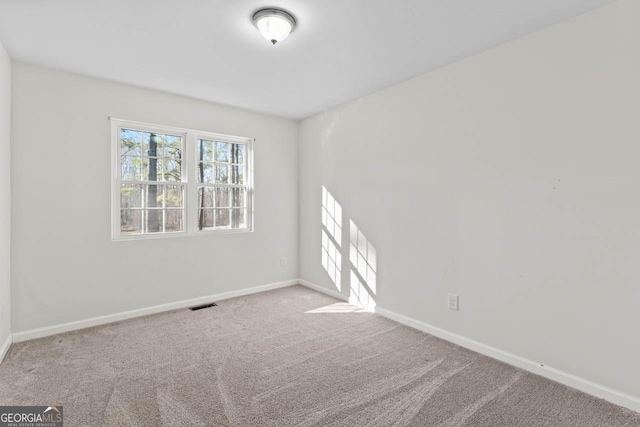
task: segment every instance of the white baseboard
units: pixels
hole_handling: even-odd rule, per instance
[[[9,349],[12,343],[12,335],[9,335],[6,339],[5,341],[0,348],[0,362],[1,364],[4,359],[4,358],[8,352]]]
[[[162,312],[174,310],[214,301],[218,301],[275,289],[298,284],[299,280],[295,279],[286,281],[259,286],[246,289],[205,296],[192,299],[175,302],[134,310],[102,316],[35,329],[13,333],[13,342],[17,343],[67,332],[91,327]]]
[[[465,337],[428,324],[376,306],[374,312],[397,322],[461,346],[476,352],[541,376],[589,394],[640,413],[640,398],[624,393],[565,372],[533,361]],[[348,297],[319,285],[300,279],[299,283],[309,288],[347,302]]]
[[[348,301],[348,297],[344,295],[337,291],[332,290],[308,281],[301,279],[297,282],[302,285],[318,292],[323,293],[330,296],[343,301]]]
[[[479,353],[557,382],[624,407],[640,413],[640,398],[621,392],[562,371],[507,352],[462,336],[391,311],[376,306],[375,312],[394,321],[419,330]]]
[[[445,330],[376,306],[375,312],[390,319],[469,349],[476,352],[501,361],[608,401],[640,413],[640,398],[621,392],[562,371],[507,352]],[[212,295],[171,303],[72,322],[15,333],[7,339],[0,349],[0,363],[8,351],[12,342],[16,343],[81,329],[133,318],[187,307],[213,301],[218,301],[289,286],[299,284],[342,301],[348,301],[348,297],[338,292],[302,279],[297,279],[277,283],[269,284],[241,290]]]

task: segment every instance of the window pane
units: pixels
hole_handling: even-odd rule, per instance
[[[230,146],[231,144],[224,142],[217,141],[215,144],[215,161],[220,162],[229,162],[230,154]]]
[[[199,163],[197,172],[198,176],[198,182],[203,183],[213,183],[213,165],[209,163]]]
[[[165,207],[183,207],[183,186],[166,186],[164,191],[164,195]]]
[[[142,142],[142,132],[125,129],[122,129],[120,137],[121,139],[121,155],[139,156],[143,155],[144,149]]]
[[[181,181],[181,161],[173,159],[162,159],[160,164],[163,171],[163,181]]]
[[[231,151],[231,163],[236,163],[243,164],[244,162],[244,155],[245,145],[243,144],[232,144]]]
[[[162,134],[152,133],[150,135],[150,149],[154,140],[155,140],[156,144],[156,156],[159,157],[166,157],[166,136]]]
[[[230,220],[229,209],[215,209],[215,224],[216,228],[229,228],[230,222]]]
[[[216,207],[230,207],[230,203],[229,190],[228,188],[216,188],[215,191],[216,203]]]
[[[199,228],[200,230],[213,228],[214,224],[213,222],[214,214],[214,209],[200,209],[198,218]]]
[[[146,207],[154,208],[155,207],[162,207],[163,195],[163,186],[159,185],[147,185],[145,194],[146,196],[144,199]]]
[[[142,233],[142,210],[132,210],[122,209],[120,217],[120,232],[123,234],[138,234]]]
[[[146,226],[146,233],[155,233],[162,232],[162,213],[162,209],[155,209],[153,210],[145,210]]]
[[[218,184],[228,184],[229,178],[229,165],[219,164],[215,164],[215,183]]]
[[[231,228],[246,228],[245,215],[246,210],[244,209],[230,209],[231,223]]]
[[[162,165],[161,160],[155,158],[142,158],[143,168],[143,176],[144,180],[153,181],[160,181],[162,178]]]
[[[129,185],[123,184],[120,191],[120,209],[138,208],[142,208],[142,197],[143,195],[142,186],[138,185]]]
[[[181,159],[181,144],[182,138],[177,136],[167,135],[166,138],[166,149],[165,153],[166,157],[173,159]]]
[[[151,157],[162,157],[164,152],[164,145],[162,139],[163,139],[163,135],[155,133],[151,133],[145,132],[143,135],[143,140],[146,147],[148,147],[146,154],[146,156]]]
[[[183,231],[183,211],[178,209],[170,209],[165,211],[165,232],[174,232]]]
[[[149,159],[147,158],[138,158],[140,159],[136,159],[138,166],[139,164],[140,172],[140,180],[148,180],[149,168]]]
[[[198,161],[213,162],[213,141],[199,139],[198,144]]]
[[[244,166],[234,165],[230,165],[231,171],[231,184],[238,184],[243,185],[244,183]]]
[[[246,189],[242,188],[231,188],[230,191],[230,196],[231,202],[230,206],[236,208],[241,207],[245,207],[246,195]]]
[[[121,178],[124,180],[142,180],[142,175],[141,162],[140,158],[133,157],[127,156],[121,156]]]
[[[199,187],[199,208],[210,208],[214,207],[214,188]]]

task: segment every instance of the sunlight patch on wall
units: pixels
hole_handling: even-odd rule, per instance
[[[341,290],[341,268],[342,257],[340,252],[337,248],[332,239],[328,235],[325,230],[322,230],[322,265],[329,275],[329,276],[338,290]]]
[[[341,275],[342,255],[340,250],[342,235],[342,209],[340,205],[326,188],[322,186],[322,210],[321,214],[322,218],[322,265],[329,275],[337,290],[341,290]]]
[[[358,273],[371,290],[374,295],[376,294],[376,276],[377,252],[373,245],[369,242],[361,231],[357,227],[352,220],[350,222],[350,259],[352,266]]]
[[[376,268],[377,270],[377,252],[375,248],[358,228],[353,221],[350,221],[350,244],[349,257],[351,266],[350,277],[350,295],[349,302],[369,310],[373,310],[376,305],[374,296],[376,295],[377,289]]]
[[[341,246],[342,238],[342,209],[330,192],[329,193],[323,185],[322,192],[322,224],[338,246],[339,248]]]
[[[372,295],[366,286],[359,278],[357,274],[351,269],[350,286],[350,290],[349,303],[363,308],[369,311],[373,311],[376,305],[375,301]]]

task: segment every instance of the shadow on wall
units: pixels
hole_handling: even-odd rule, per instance
[[[341,272],[342,256],[340,251],[342,235],[342,209],[332,196],[323,185],[322,192],[322,256],[322,264],[339,292],[341,289]]]
[[[349,281],[350,285],[349,303],[363,308],[372,312],[376,306],[375,299],[377,288],[376,278],[377,258],[377,252],[375,248],[358,228],[353,221],[349,221],[350,231],[349,257],[350,271]],[[322,190],[322,209],[321,213],[322,223],[322,264],[336,288],[341,292],[342,252],[341,248],[342,236],[342,207],[328,190],[323,185]]]

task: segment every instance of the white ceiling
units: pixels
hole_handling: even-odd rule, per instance
[[[402,81],[613,1],[610,0],[253,0],[0,0],[0,38],[12,59],[160,90],[281,116],[299,119]],[[289,10],[298,18],[299,26],[286,41],[274,46],[262,38],[249,19],[253,11],[266,6],[277,6]]]

